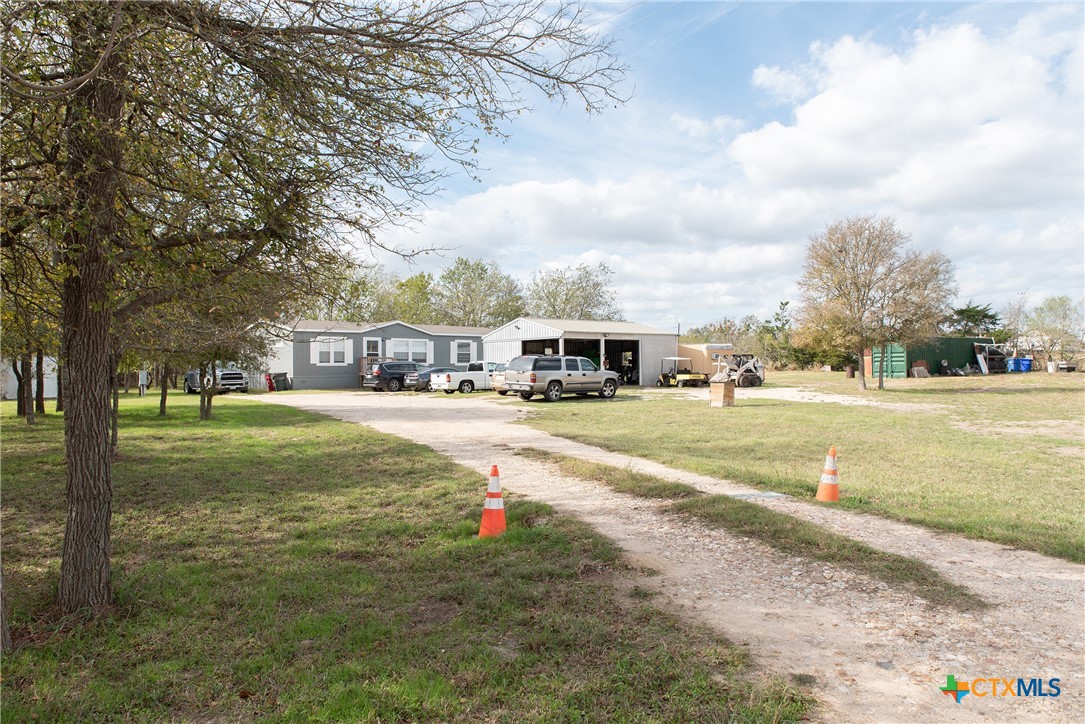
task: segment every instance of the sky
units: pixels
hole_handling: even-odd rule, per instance
[[[378,236],[384,243],[444,248],[407,266],[386,255],[377,260],[402,277],[425,270],[436,275],[457,256],[495,261],[505,273],[525,282],[538,270],[605,262],[614,272],[613,285],[627,320],[670,330],[698,326],[726,317],[771,317],[783,300],[799,305],[798,286],[809,238],[843,217],[872,214],[892,217],[920,251],[941,250],[955,264],[959,306],[971,301],[1000,310],[1023,294],[1030,306],[1054,296],[1085,297],[1085,107],[1083,103],[1085,3],[793,3],[641,2],[587,4],[594,28],[613,39],[621,61],[629,66],[626,104],[589,116],[578,104],[540,104],[502,129],[509,138],[484,140],[479,150],[479,179],[451,178],[410,229],[386,229]]]

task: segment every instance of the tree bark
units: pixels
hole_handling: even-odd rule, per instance
[[[63,403],[64,379],[66,372],[66,368],[58,362],[57,367],[57,393],[55,410],[58,414],[64,411]]]
[[[39,414],[45,414],[44,391],[44,353],[43,349],[39,347],[36,352],[36,378],[35,401],[35,412]]]
[[[858,361],[857,370],[858,386],[861,391],[865,391],[868,390],[865,375],[865,368],[864,349],[860,348],[857,353],[857,357]]]
[[[120,141],[126,78],[120,46],[103,60],[98,72],[71,95],[65,125],[68,159],[66,171],[72,187],[74,216],[61,239],[61,251],[73,272],[66,276],[62,294],[62,356],[69,373],[69,396],[65,418],[68,506],[57,603],[65,613],[88,607],[105,607],[113,602],[110,582],[112,478],[109,432],[109,362],[111,319],[110,292],[114,274],[108,248],[118,231],[118,210],[124,206],[120,197],[122,158]],[[103,56],[114,10],[113,4],[80,3],[67,6],[72,34],[72,74],[79,77],[93,70]]]
[[[12,368],[17,381],[16,399],[17,403],[17,415],[21,417],[26,415],[26,395],[24,385],[29,383],[25,379],[21,369],[21,358],[12,360]]]
[[[30,353],[26,353],[21,358],[22,377],[21,391],[23,398],[23,405],[25,412],[25,417],[27,425],[32,425],[36,422],[33,394],[33,368]]]
[[[163,368],[160,377],[161,386],[160,405],[159,416],[165,416],[166,414],[168,389],[169,369],[168,362]]]
[[[884,390],[884,375],[885,361],[887,350],[887,345],[883,343],[881,346],[881,353],[879,362],[878,381],[878,390]]]
[[[216,384],[216,378],[214,361],[210,366],[210,373],[206,365],[200,365],[200,420],[209,420],[212,416],[212,401],[215,394]]]

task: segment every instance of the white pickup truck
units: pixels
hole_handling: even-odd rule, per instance
[[[450,395],[457,390],[462,393],[469,393],[475,390],[487,390],[492,389],[492,377],[498,366],[498,363],[477,361],[468,364],[467,371],[435,374],[431,376],[430,385],[433,390],[441,390]]]

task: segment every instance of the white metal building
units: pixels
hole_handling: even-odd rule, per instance
[[[611,370],[619,372],[628,383],[653,384],[660,373],[661,358],[676,355],[678,339],[677,333],[628,322],[518,318],[482,336],[484,357],[486,361],[507,362],[514,357],[525,354],[561,354],[588,357],[600,365],[606,356]]]

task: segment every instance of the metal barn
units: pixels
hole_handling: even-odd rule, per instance
[[[624,381],[631,384],[653,384],[660,373],[661,358],[676,354],[678,334],[635,323],[610,321],[518,318],[482,336],[484,356],[487,361],[507,362],[514,357],[525,354],[560,354],[587,357],[600,366],[605,356],[611,369],[622,375]]]

